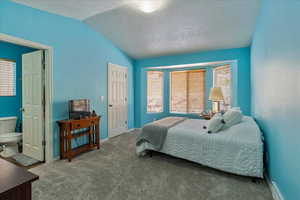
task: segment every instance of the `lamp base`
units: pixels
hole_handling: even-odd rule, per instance
[[[213,113],[217,113],[220,112],[220,102],[218,101],[213,101],[212,109]]]

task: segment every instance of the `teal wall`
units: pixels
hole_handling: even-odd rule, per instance
[[[299,118],[300,114],[300,29],[299,21],[300,17],[300,0],[263,0],[262,7],[251,49],[252,53],[251,60],[252,113],[258,122],[264,133],[266,141],[266,154],[268,158],[267,164],[269,176],[276,184],[280,190],[285,200],[293,200],[300,199],[300,155],[299,157],[300,136],[299,132],[300,128]]]
[[[16,61],[16,95],[14,96],[0,96],[0,117],[17,116],[20,121],[22,117],[22,112],[21,114],[20,109],[22,106],[22,54],[27,53],[34,51],[34,49],[16,45],[7,43],[5,42],[0,42],[0,58],[8,59]]]
[[[18,4],[12,2],[7,0],[0,0],[0,33],[8,34],[14,36],[51,46],[54,48],[54,67],[53,71],[54,91],[53,123],[54,129],[53,139],[54,141],[54,156],[59,156],[59,141],[58,128],[55,121],[68,118],[68,99],[87,98],[91,100],[91,106],[99,114],[103,116],[101,124],[101,138],[107,138],[107,64],[110,62],[129,67],[129,73],[129,129],[134,126],[133,72],[133,60],[116,47],[109,41],[97,32],[93,30],[87,25],[79,21],[45,12]],[[104,102],[100,102],[100,96],[105,96]]]
[[[164,66],[183,64],[187,64],[218,61],[228,61],[235,60],[236,62],[232,63],[234,84],[233,87],[237,94],[234,98],[234,106],[240,106],[242,110],[245,114],[249,115],[251,110],[250,103],[250,48],[246,48],[232,49],[186,54],[145,59],[135,61],[135,68],[134,72],[135,82],[135,127],[141,127],[146,123],[170,115],[169,110],[169,75],[168,70],[165,70],[164,77],[164,112],[157,114],[151,114],[147,113],[147,81],[146,77],[147,67]],[[208,98],[209,89],[212,84],[212,73],[209,69],[207,75],[206,95]]]

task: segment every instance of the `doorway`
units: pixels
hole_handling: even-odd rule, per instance
[[[52,103],[53,105],[52,96],[53,87],[52,84],[52,68],[53,51],[52,47],[4,34],[0,34],[0,41],[37,49],[40,49],[31,53],[25,54],[22,57],[22,64],[27,66],[23,71],[22,75],[23,105],[22,109],[23,113],[23,150],[24,154],[41,161],[49,162],[53,161],[53,142]]]
[[[108,65],[108,134],[109,138],[117,136],[127,131],[128,131],[128,69],[129,68],[114,64],[110,63]]]

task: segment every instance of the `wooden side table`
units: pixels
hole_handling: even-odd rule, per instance
[[[209,120],[213,117],[210,115],[200,115],[201,118],[205,120]]]
[[[209,120],[213,117],[215,113],[211,112],[212,113],[202,114],[198,115],[203,119],[205,120]]]
[[[101,117],[99,116],[94,116],[96,117],[91,117],[78,120],[66,120],[58,121],[57,123],[59,124],[60,130],[60,157],[61,159],[68,158],[69,162],[71,162],[72,158],[81,153],[90,150],[94,149],[95,147],[100,148],[100,133],[99,126]],[[82,137],[87,135],[88,139],[88,143],[75,148],[72,148],[72,140],[76,138]]]

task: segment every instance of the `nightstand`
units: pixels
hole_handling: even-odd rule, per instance
[[[213,117],[215,113],[214,113],[210,111],[211,112],[203,113],[202,113],[198,116],[201,116],[199,117],[205,120],[209,120]]]
[[[212,115],[207,114],[205,115],[200,115],[201,118],[205,120],[210,120],[212,117]]]

